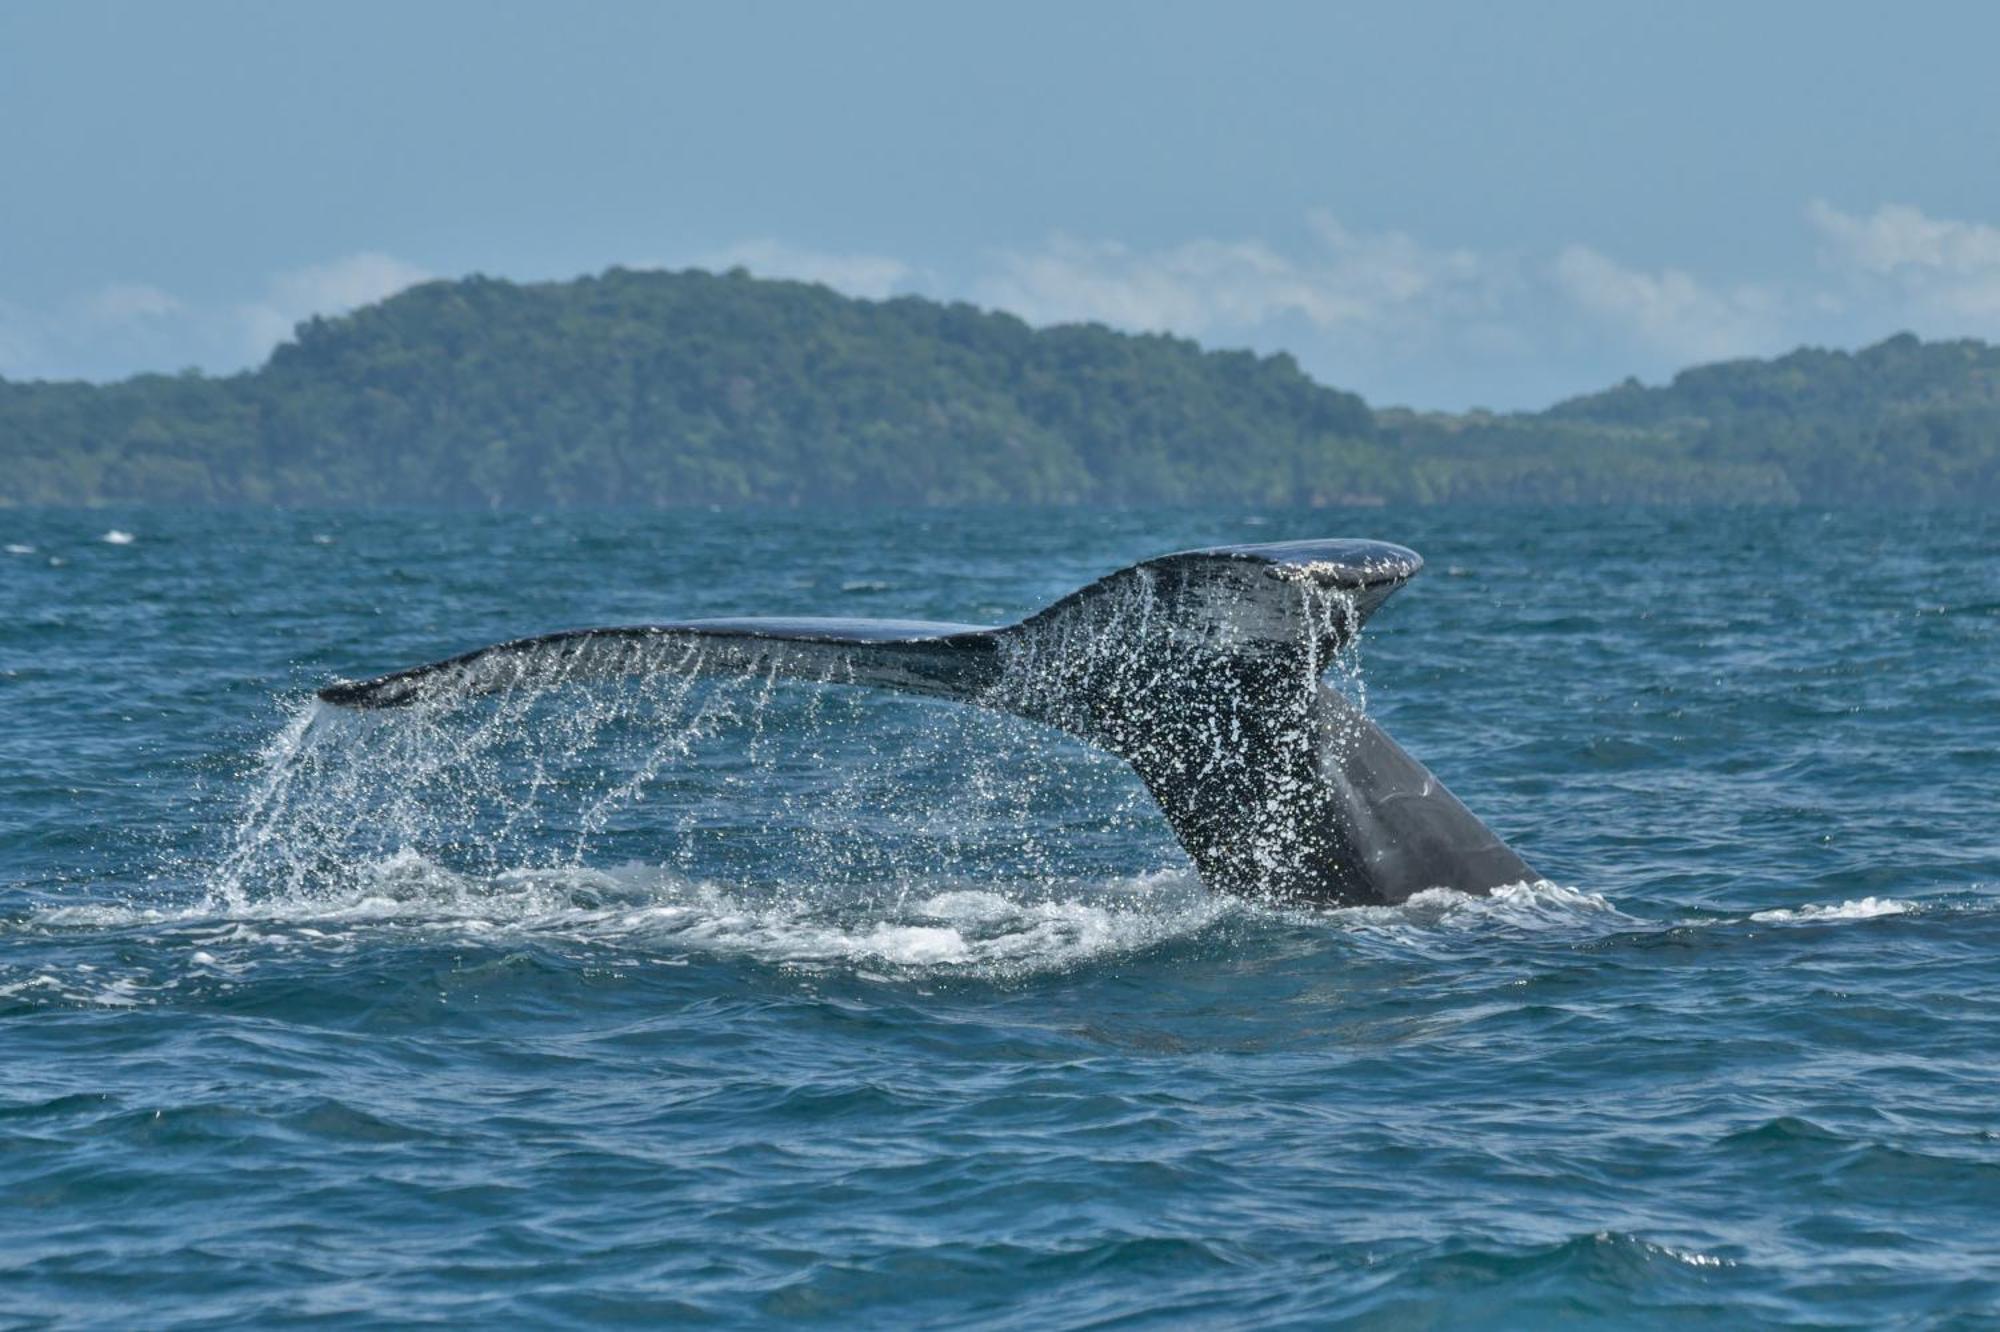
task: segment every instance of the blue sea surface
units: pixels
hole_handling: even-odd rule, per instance
[[[1441,509],[1352,512],[425,514],[0,510],[0,1327],[819,1324],[847,1326],[2000,1326],[2000,518],[1978,513]],[[1130,772],[1055,733],[960,706],[829,685],[676,677],[546,692],[432,719],[313,705],[313,688],[542,630],[743,612],[1008,621],[1135,559],[1195,545],[1329,535],[1378,537],[1418,548],[1429,568],[1376,615],[1359,653],[1367,709],[1547,878],[1482,899],[1432,892],[1399,909],[1293,910],[1209,896]]]

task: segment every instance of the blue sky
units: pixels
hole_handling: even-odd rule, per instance
[[[220,372],[254,364],[305,314],[351,308],[427,276],[566,277],[611,266],[745,266],[875,296],[911,291],[1013,310],[1036,322],[1088,319],[1295,354],[1314,375],[1387,404],[1535,406],[1634,374],[1652,381],[1696,360],[1871,342],[1896,330],[2000,338],[2000,6],[1985,4],[1121,4],[242,4],[110,5],[14,0],[0,24],[0,376],[102,378],[193,365]]]

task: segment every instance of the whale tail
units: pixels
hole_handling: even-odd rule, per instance
[[[1249,896],[1320,903],[1395,903],[1432,886],[1479,893],[1535,875],[1431,774],[1320,677],[1382,601],[1422,567],[1414,552],[1384,543],[1330,540],[1218,547],[1158,557],[1102,578],[1016,624],[996,627],[913,621],[745,618],[575,630],[514,640],[368,680],[334,682],[318,692],[325,702],[359,708],[398,707],[473,694],[662,671],[775,677],[880,686],[993,707],[1061,729],[1125,759],[1143,780],[1210,888]]]

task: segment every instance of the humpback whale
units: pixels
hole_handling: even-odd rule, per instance
[[[317,694],[327,704],[385,709],[513,689],[668,670],[872,685],[995,708],[1059,729],[1124,759],[1137,772],[1210,889],[1290,903],[1394,904],[1431,887],[1478,894],[1537,876],[1420,763],[1321,676],[1386,598],[1421,569],[1421,557],[1400,546],[1365,540],[1310,540],[1189,550],[1152,559],[1108,575],[1012,625],[808,618],[731,618],[572,630],[512,640],[366,680],[332,682]]]

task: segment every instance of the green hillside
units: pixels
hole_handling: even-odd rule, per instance
[[[910,297],[872,303],[800,283],[698,273],[614,271],[566,283],[520,284],[483,278],[428,283],[342,318],[310,320],[259,369],[230,377],[148,375],[109,385],[0,381],[0,504],[198,503],[202,504],[540,506],[762,504],[1039,504],[1489,502],[1989,502],[2000,497],[2000,350],[1975,342],[1923,343],[1905,334],[1857,353],[1812,350],[1690,369],[1660,388],[1630,383],[1528,415],[1373,413],[1357,396],[1313,383],[1289,357],[1206,351],[1186,340],[1074,325],[1036,330],[1013,316]]]
[[[306,504],[556,505],[1086,503],[1172,502],[1210,495],[1328,500],[1389,485],[1395,468],[1361,399],[1314,384],[1288,357],[1205,351],[1182,339],[1124,336],[1096,326],[1034,330],[1014,317],[912,298],[867,303],[805,284],[696,273],[613,272],[572,282],[525,285],[479,278],[426,284],[340,319],[310,321],[258,371],[225,379],[147,376],[108,386],[0,384],[0,493],[16,504],[156,500]]]

